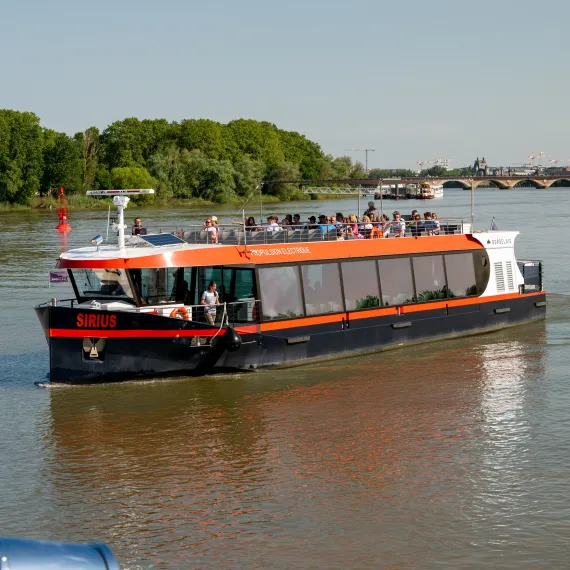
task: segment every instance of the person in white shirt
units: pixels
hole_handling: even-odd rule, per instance
[[[203,227],[203,231],[208,232],[208,240],[207,238],[208,243],[218,243],[218,230],[211,218],[207,218]]]
[[[390,232],[393,237],[405,237],[405,221],[401,219],[400,211],[393,211],[393,220],[389,224]]]
[[[207,320],[211,325],[214,325],[216,316],[216,306],[220,304],[219,301],[219,296],[217,292],[217,284],[213,281],[211,281],[208,286],[207,290],[203,292],[201,299],[201,304],[205,306],[204,312]]]
[[[278,225],[277,220],[274,216],[269,216],[267,219],[267,224],[264,229],[268,232],[282,231],[282,228]]]

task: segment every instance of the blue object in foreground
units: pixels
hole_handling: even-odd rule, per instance
[[[120,570],[117,562],[112,552],[105,544],[97,543],[78,544],[0,537],[0,570],[40,570],[44,569],[57,570]]]

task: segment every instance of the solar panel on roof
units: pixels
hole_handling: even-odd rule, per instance
[[[185,241],[176,236],[172,234],[166,233],[161,234],[152,234],[140,235],[139,237],[143,240],[155,247],[170,245],[179,245]]]

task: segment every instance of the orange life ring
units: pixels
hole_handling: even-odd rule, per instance
[[[374,226],[370,233],[369,239],[374,239],[383,238],[383,233],[379,226]]]
[[[172,318],[178,318],[186,320],[190,320],[190,318],[187,310],[183,307],[178,307],[173,310],[170,314],[171,319]]]

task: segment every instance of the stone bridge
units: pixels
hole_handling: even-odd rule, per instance
[[[514,189],[519,183],[528,182],[537,189],[547,189],[557,182],[565,182],[567,187],[570,187],[570,171],[567,176],[559,175],[509,175],[505,176],[499,175],[432,177],[389,178],[375,179],[368,178],[362,179],[322,179],[304,180],[300,179],[288,180],[265,180],[262,184],[278,183],[297,184],[301,188],[306,185],[317,186],[305,192],[314,194],[327,193],[322,185],[333,185],[335,190],[328,193],[336,194],[359,194],[363,188],[365,191],[377,189],[384,185],[392,185],[401,188],[409,184],[418,184],[426,182],[432,185],[455,183],[465,189],[476,188],[484,184],[492,182],[501,189]],[[343,188],[338,188],[339,185],[352,186],[359,186],[361,190],[354,188],[349,192],[343,192]]]
[[[565,181],[570,188],[570,173],[568,177],[558,175],[552,176],[541,175],[521,176],[495,176],[491,175],[485,176],[463,177],[443,177],[422,179],[422,181],[428,181],[432,184],[444,184],[454,182],[458,184],[465,189],[470,189],[473,183],[473,188],[492,182],[502,189],[513,189],[518,184],[522,182],[528,182],[537,189],[547,189],[556,182]]]

